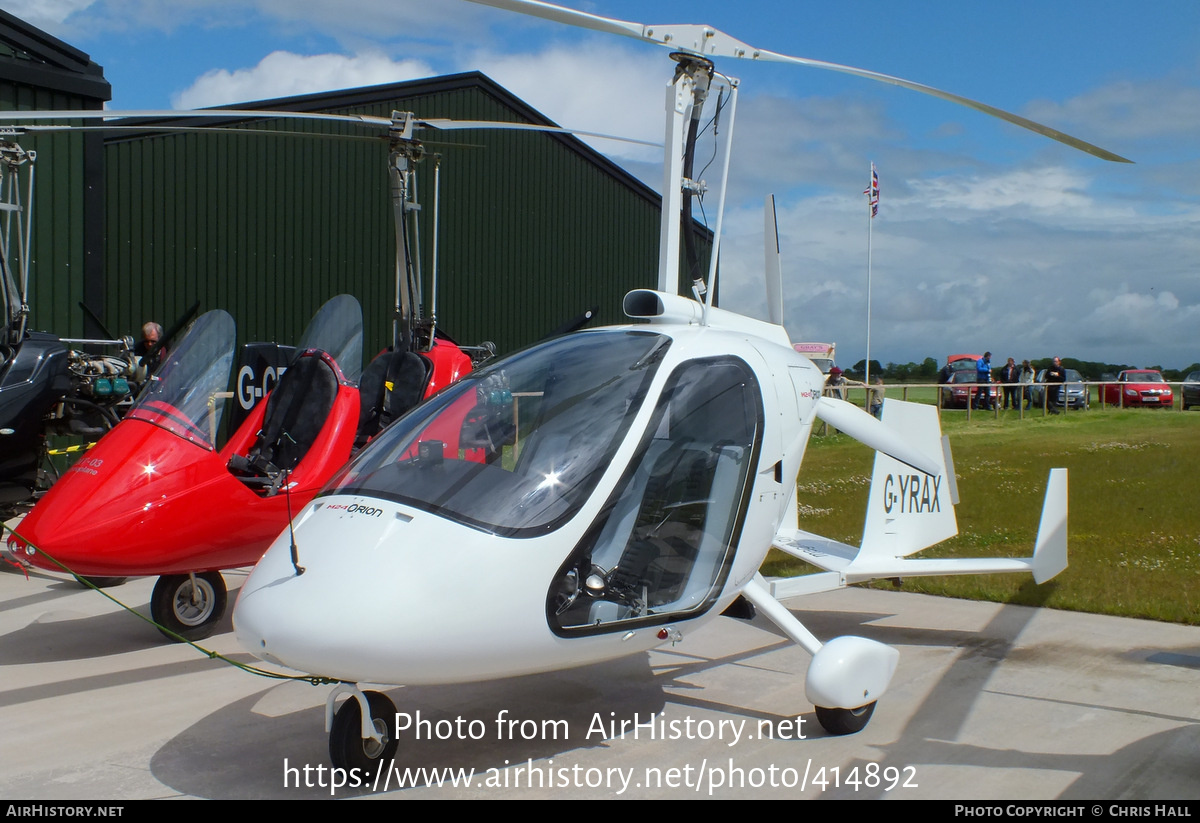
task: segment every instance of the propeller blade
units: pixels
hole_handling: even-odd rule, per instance
[[[647,36],[646,27],[638,23],[622,21],[586,13],[535,0],[471,0],[479,4],[539,17],[568,25],[655,42]]]
[[[662,148],[662,143],[614,135],[568,128],[527,123],[496,121],[462,121],[443,119],[420,119],[417,124],[441,130],[483,129],[551,132],[593,137]]]
[[[334,114],[315,112],[292,112],[273,110],[210,109],[206,110],[71,110],[49,111],[0,111],[0,121],[71,120],[85,119],[92,120],[110,120],[156,118],[201,118],[274,119],[285,118],[347,123],[374,127],[391,128],[392,119],[376,116],[352,114]],[[123,125],[146,125],[142,124],[118,124]]]
[[[78,305],[84,312],[96,325],[101,331],[104,336],[110,340],[117,339],[98,316],[83,302],[79,300]]]
[[[344,141],[365,141],[378,142],[383,135],[360,135],[269,129],[205,126],[198,125],[194,126],[134,125],[69,125],[65,124],[43,125],[36,124],[30,125],[21,124],[8,126],[0,124],[0,137],[12,137],[35,136],[39,134],[71,132],[120,132],[143,131],[157,133],[220,133],[245,135],[286,136]]]
[[[545,340],[572,333],[582,328],[592,321],[599,310],[599,306],[593,306],[555,329],[542,337],[541,339]]]
[[[139,360],[139,366],[152,362],[162,348],[177,336],[196,314],[200,306],[200,301],[196,300],[176,321],[172,326],[165,330],[161,337]]]
[[[774,194],[767,196],[764,205],[764,234],[765,278],[767,297],[768,321],[777,325],[783,325],[783,296],[780,252],[776,210]]]
[[[289,119],[344,123],[389,131],[396,123],[391,119],[368,115],[349,115],[271,110],[214,109],[210,110],[120,110],[0,111],[0,122],[51,120],[103,120],[110,124],[77,126],[55,125],[38,125],[0,126],[0,136],[19,136],[23,133],[29,133],[71,130],[128,130],[144,128],[156,131],[195,131],[201,127],[172,126],[130,121],[139,121],[151,118],[198,118]],[[442,130],[483,129],[550,132],[606,139],[661,148],[661,143],[596,132],[578,130],[559,126],[516,122],[414,118],[414,125]],[[203,127],[203,131],[226,131],[242,133],[255,130],[238,128]],[[268,134],[279,134],[283,132],[263,131]]]
[[[691,24],[648,25],[611,19],[567,9],[537,0],[470,0],[476,3],[521,13],[584,28],[631,37],[680,51],[686,51],[706,57],[723,57],[799,65],[844,73],[897,86],[959,104],[998,118],[1108,161],[1129,163],[1133,161],[1050,127],[993,106],[923,84],[872,71],[814,59],[791,56],[755,47],[708,26]]]

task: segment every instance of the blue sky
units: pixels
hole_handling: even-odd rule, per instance
[[[812,69],[722,61],[717,68],[742,80],[722,268],[724,306],[762,315],[762,198],[774,192],[779,204],[789,333],[797,340],[835,340],[844,366],[864,356],[867,228],[864,189],[872,160],[879,167],[881,210],[873,225],[872,358],[897,362],[989,349],[997,360],[1055,355],[1179,368],[1200,360],[1200,4],[1187,0],[1140,4],[1099,0],[990,3],[932,0],[920,3],[646,2],[570,0],[571,8],[643,23],[705,23],[761,48],[881,71],[955,92],[1027,116],[1137,161],[1133,166],[1107,163],[970,110],[887,85]],[[91,54],[114,87],[113,108],[185,107],[237,102],[480,69],[562,125],[659,140],[664,89],[671,67],[664,49],[453,0],[370,0],[337,6],[312,0],[0,0],[0,6]],[[595,144],[657,188],[661,185],[658,157],[653,151]]]

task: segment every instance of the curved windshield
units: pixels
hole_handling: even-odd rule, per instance
[[[599,331],[566,336],[523,351],[464,378],[389,427],[328,485],[324,494],[367,494],[410,504],[483,530],[507,536],[534,536],[557,528],[578,510],[597,483],[624,438],[669,344],[669,338],[641,331]]]
[[[316,313],[303,334],[297,346],[297,353],[310,349],[318,349],[326,352],[332,356],[348,381],[358,383],[362,372],[362,344],[363,330],[362,311],[357,299],[350,295],[343,294],[330,299]]]
[[[233,360],[235,343],[235,325],[231,315],[221,310],[213,310],[196,319],[148,383],[127,417],[150,422],[209,449],[213,447],[224,404],[216,395],[226,390]]]

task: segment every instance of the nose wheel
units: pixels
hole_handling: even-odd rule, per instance
[[[150,605],[152,618],[161,627],[160,631],[171,640],[178,640],[165,630],[171,631],[188,641],[196,641],[209,637],[224,614],[227,603],[227,590],[220,572],[206,572],[198,574],[178,575],[166,575],[159,578],[154,588]]]
[[[815,707],[817,719],[821,726],[830,734],[839,736],[857,733],[865,728],[873,714],[876,703],[872,702],[864,706],[853,709]]]
[[[344,701],[332,721],[329,740],[329,754],[334,766],[345,770],[356,769],[359,776],[373,777],[377,768],[387,768],[395,754],[398,742],[393,735],[395,720],[395,706],[387,696],[378,692],[368,691],[361,694],[366,698],[370,712],[370,727],[379,735],[380,740],[363,736],[364,728],[359,700],[353,695]]]

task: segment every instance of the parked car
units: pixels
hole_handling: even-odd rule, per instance
[[[942,408],[966,408],[975,394],[981,390],[976,381],[976,371],[972,368],[959,370],[953,373],[949,382],[940,386]],[[988,385],[988,390],[993,404],[999,403],[1000,389],[995,385]]]
[[[1103,386],[1101,392],[1103,402],[1110,405],[1160,407],[1173,405],[1173,391],[1166,383],[1161,373],[1156,370],[1136,369],[1121,371],[1117,377],[1117,383]]]
[[[1188,410],[1193,406],[1200,406],[1200,371],[1193,371],[1186,376],[1184,384],[1182,388],[1182,401],[1184,411]]]
[[[1068,409],[1086,409],[1090,407],[1090,389],[1083,384],[1084,379],[1078,371],[1073,369],[1065,369],[1066,380],[1063,386],[1063,390],[1058,393],[1058,398],[1047,403],[1047,407],[1062,408],[1065,404]],[[1041,408],[1043,404],[1043,396],[1047,390],[1045,381],[1046,369],[1042,369],[1037,374],[1033,383],[1029,388],[1031,400],[1031,407]]]
[[[969,371],[975,373],[977,361],[984,355],[974,354],[953,354],[948,356],[947,361],[947,366],[953,374],[962,371]]]

